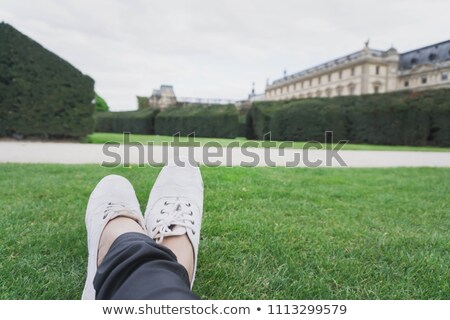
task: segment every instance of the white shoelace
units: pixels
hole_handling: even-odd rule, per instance
[[[191,209],[191,204],[183,202],[177,199],[172,202],[168,201],[164,201],[164,208],[160,212],[158,219],[156,221],[156,225],[152,231],[157,233],[155,236],[157,244],[163,241],[164,237],[172,235],[174,231],[175,227],[183,227],[186,229],[190,229],[195,234],[193,227],[195,223],[193,213]]]
[[[109,202],[105,209],[103,213],[103,220],[107,218],[111,212],[112,213],[123,211],[127,211],[131,213],[136,213],[136,211],[130,208],[128,204],[124,203],[117,203]]]

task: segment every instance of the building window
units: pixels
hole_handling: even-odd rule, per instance
[[[311,92],[310,91],[307,95],[308,98],[311,98],[313,96]]]
[[[425,76],[424,75],[421,79],[421,83],[424,84],[428,83],[427,82],[427,77]]]
[[[408,87],[409,86],[409,82],[410,81],[406,80],[404,82],[404,87]]]
[[[443,81],[447,81],[448,79],[448,72],[442,72],[441,75],[441,80]]]
[[[354,76],[355,74],[355,67],[352,67],[351,70],[351,76]]]
[[[331,82],[332,76],[332,74],[328,74],[328,82]]]
[[[331,92],[333,91],[329,88],[327,88],[326,91],[326,95],[327,97],[331,97]]]
[[[430,53],[429,55],[429,59],[430,61],[434,61],[436,58],[437,57],[435,53]]]
[[[318,83],[320,86],[321,82],[321,76],[319,76],[318,79]]]
[[[313,86],[312,85],[312,79],[310,79],[309,82],[309,87]]]
[[[377,94],[379,93],[379,87],[380,86],[376,85],[374,87],[374,93]]]
[[[340,85],[339,87],[336,88],[337,96],[341,96],[343,92],[342,93],[343,89]]]
[[[378,75],[380,74],[380,66],[376,66],[375,72],[377,76]]]
[[[342,71],[339,71],[339,79],[342,79]]]
[[[410,60],[412,66],[415,66],[413,65],[417,64],[417,59],[416,58],[412,58],[411,61]]]
[[[355,93],[355,87],[357,87],[353,84],[352,84],[350,85],[349,86],[349,93],[350,95],[354,95]]]
[[[316,93],[316,97],[321,97],[322,93],[322,91],[318,90]]]

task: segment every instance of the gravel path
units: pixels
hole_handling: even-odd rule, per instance
[[[160,146],[156,146],[149,150],[147,147],[129,147],[108,145],[107,148],[99,144],[87,144],[63,142],[36,142],[0,141],[0,163],[46,163],[81,164],[124,163],[136,164],[141,163],[164,163],[179,158],[178,154],[185,157],[192,153],[196,161],[208,165],[249,166],[282,166],[309,167],[313,166],[350,167],[450,167],[450,152],[424,152],[402,151],[340,151],[334,154],[321,150],[311,150],[307,152],[297,149],[270,149],[254,148],[242,149],[234,148],[230,149],[222,148],[218,149],[212,148],[207,150],[201,147],[195,148],[164,148]]]

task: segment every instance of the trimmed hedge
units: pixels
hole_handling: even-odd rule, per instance
[[[266,102],[262,104],[254,104],[247,117],[247,127],[254,131],[248,130],[247,139],[262,139],[265,133],[271,131],[273,140],[306,141],[312,140],[325,141],[325,131],[333,131],[335,140],[345,139],[353,143],[360,143],[394,145],[421,145],[450,146],[450,89],[445,89],[413,92],[399,92],[383,94],[341,97],[326,99],[314,99]]]
[[[326,101],[323,99],[309,99],[307,100],[298,100],[287,103],[282,110],[277,110],[273,115],[270,122],[270,129],[272,132],[272,139],[276,140],[306,141],[310,140],[323,141],[325,132],[333,130],[335,139],[345,139],[347,132],[345,117],[343,110],[337,104],[332,101]]]
[[[141,110],[141,109],[145,109],[150,108],[149,99],[148,97],[137,96],[138,109]]]
[[[95,132],[107,132],[118,133],[129,132],[135,134],[155,134],[155,117],[159,111],[151,109],[142,109],[142,110],[122,112],[104,112],[96,114],[96,125]]]
[[[403,92],[394,94],[382,95],[376,95],[361,97],[355,100],[355,103],[347,107],[347,121],[351,124],[348,139],[354,142],[363,143],[393,145],[426,145],[430,122],[429,117],[430,109],[427,102],[417,98],[413,98],[407,93]]]
[[[266,101],[254,102],[251,107],[246,116],[246,138],[250,140],[263,140],[265,134],[271,131],[270,125],[271,119],[275,112],[279,110],[284,108],[289,101],[284,100],[280,101]]]
[[[70,64],[21,33],[6,23],[0,23],[0,136],[11,136],[20,137],[35,136],[43,138],[81,138],[92,132],[94,127],[94,105],[91,101],[95,98],[94,89],[94,81],[89,77],[84,75]]]
[[[238,117],[238,113],[234,105],[189,105],[181,107],[172,107],[160,112],[156,117],[155,126],[155,132],[159,135],[173,135],[179,132],[181,135],[186,136],[192,133],[199,137],[229,138],[233,138],[237,137],[239,132]]]

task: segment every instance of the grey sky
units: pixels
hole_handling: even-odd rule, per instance
[[[71,63],[96,81],[96,91],[107,100],[113,110],[136,109],[136,95],[148,95],[161,84],[173,84],[177,96],[192,97],[242,99],[250,93],[252,81],[256,83],[256,92],[263,92],[267,78],[271,80],[281,77],[284,69],[292,73],[361,49],[364,41],[370,38],[370,46],[377,49],[386,49],[393,45],[401,52],[450,39],[450,0],[307,0],[250,1],[246,0],[208,1],[204,0],[167,0],[163,1],[143,0],[64,0],[0,0],[0,20],[7,22]]]

